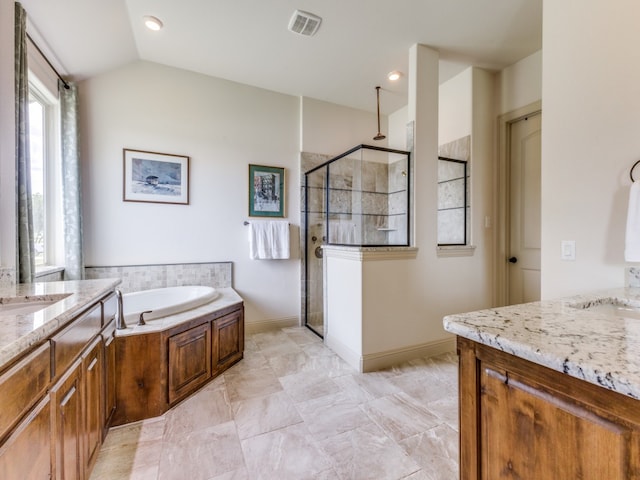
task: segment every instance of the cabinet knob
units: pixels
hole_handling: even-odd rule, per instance
[[[517,263],[518,259],[515,257],[510,257],[508,260],[509,262],[513,264]]]

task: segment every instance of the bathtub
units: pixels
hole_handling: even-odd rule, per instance
[[[138,321],[141,312],[145,312],[144,317],[145,322],[165,317],[193,309],[211,302],[217,298],[219,294],[214,287],[203,286],[178,286],[147,290],[123,294],[123,312],[126,325],[135,325]]]

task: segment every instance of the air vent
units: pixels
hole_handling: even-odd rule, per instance
[[[321,23],[322,19],[315,15],[304,11],[296,10],[291,18],[288,26],[289,30],[295,33],[306,36],[311,36],[316,33]]]

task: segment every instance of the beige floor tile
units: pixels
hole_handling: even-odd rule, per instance
[[[224,374],[227,389],[230,401],[234,402],[258,396],[262,396],[283,390],[281,385],[271,368],[263,366],[258,368],[237,370],[231,370]]]
[[[440,419],[428,410],[425,405],[417,401],[406,393],[401,392],[372,401],[362,405],[362,408],[372,420],[384,430],[390,437],[396,441],[400,441],[408,437],[418,434],[434,427],[440,423]]]
[[[284,392],[278,392],[269,395],[242,400],[233,404],[233,415],[236,425],[240,440],[303,422],[290,397]]]
[[[321,340],[306,328],[291,327],[277,331],[246,335],[244,359],[161,417],[111,429],[100,452],[91,480],[289,480],[348,480],[453,480],[457,478],[458,459],[457,426],[457,357],[453,354],[412,360],[378,372],[360,374],[324,345]]]
[[[339,393],[341,389],[331,378],[320,373],[312,374],[304,371],[294,374],[280,377],[279,380],[284,389],[295,402],[299,403],[321,397],[327,395]]]
[[[196,431],[164,442],[159,467],[159,473],[158,480],[173,480],[177,479],[194,480],[206,480],[225,473],[237,470],[245,466],[242,452],[234,421]]]
[[[407,454],[419,464],[422,468],[423,476],[421,477],[429,480],[449,480],[458,478],[458,433],[447,425],[439,425],[439,426],[399,442]]]
[[[323,478],[335,478],[328,473],[333,473],[332,461],[316,446],[303,423],[250,438],[242,441],[242,447],[250,478],[258,480],[299,480]]]
[[[419,470],[419,465],[412,459],[376,425],[371,424],[366,426],[349,431],[321,442],[320,446],[325,453],[332,458],[338,475],[341,480],[399,480]]]

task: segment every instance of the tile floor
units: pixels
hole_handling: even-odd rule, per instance
[[[307,329],[295,327],[247,336],[244,359],[191,397],[160,417],[112,429],[107,436],[90,480],[150,479],[157,480],[251,480],[255,479],[382,480],[454,480],[458,478],[457,357],[452,353],[433,358],[417,359],[383,371],[361,374],[354,371]]]

